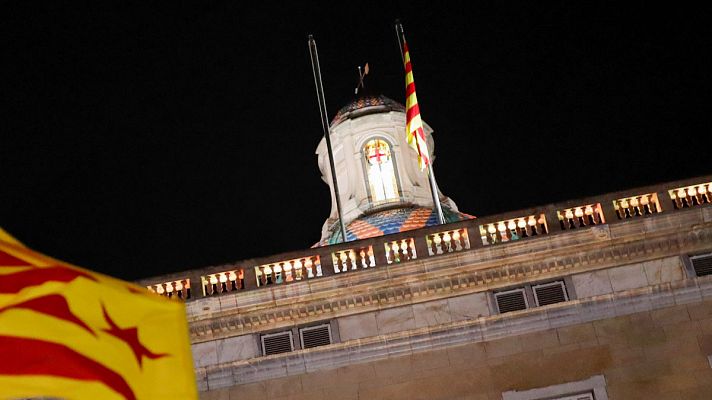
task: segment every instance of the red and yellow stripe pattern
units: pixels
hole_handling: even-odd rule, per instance
[[[0,229],[0,361],[0,398],[52,397],[78,399],[198,399],[184,305],[147,292],[144,288],[56,260],[29,249]]]
[[[416,93],[411,61],[407,44],[404,37],[403,42],[404,62],[406,74],[406,124],[407,142],[418,154],[418,163],[421,170],[425,169],[430,163],[428,148],[420,114]]]

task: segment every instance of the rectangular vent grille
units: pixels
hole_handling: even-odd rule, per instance
[[[321,346],[328,345],[332,343],[331,333],[329,324],[322,325],[300,329],[301,340],[301,344],[303,349]]]
[[[712,253],[708,254],[690,257],[690,261],[691,261],[694,269],[697,276],[701,276],[712,275]]]
[[[549,283],[533,286],[533,289],[537,305],[542,306],[568,301],[568,298],[563,280]]]
[[[271,334],[262,335],[261,339],[262,343],[263,354],[268,355],[289,352],[293,351],[292,332],[290,331]]]
[[[514,311],[527,309],[527,304],[525,292],[523,288],[520,289],[516,289],[504,292],[496,293],[495,296],[499,313],[504,313]]]

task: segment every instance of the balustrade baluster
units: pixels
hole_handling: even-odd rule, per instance
[[[335,259],[336,261],[334,265],[335,271],[337,273],[343,271],[343,265],[342,267],[343,262],[342,257],[343,256],[342,252],[337,251],[336,253],[335,251]]]
[[[323,277],[323,273],[320,261],[320,259],[316,257],[314,257],[313,260],[313,267],[316,272],[315,271],[315,276],[321,277],[322,275]]]
[[[360,266],[361,268],[365,268],[365,266],[363,263],[363,258],[362,251],[361,247],[356,249],[349,253],[353,257],[352,260],[353,264],[352,265],[352,270],[358,270]]]
[[[291,260],[287,262],[289,263],[288,264],[289,270],[285,271],[286,281],[290,282],[294,281],[295,261],[296,260]]]
[[[406,239],[402,239],[399,244],[400,255],[399,258],[403,261],[408,261],[410,258],[408,253],[409,249],[409,241]]]
[[[226,272],[222,274],[224,277],[224,281],[221,277],[220,279],[221,283],[221,293],[224,293],[228,291],[227,283],[229,280],[229,274],[230,273]]]
[[[228,275],[229,289],[229,291],[237,291],[239,288],[239,276],[236,271],[231,271]]]
[[[444,233],[442,237],[443,251],[448,253],[457,251],[457,250],[453,236],[455,231],[451,230],[445,232]]]
[[[313,278],[315,275],[315,271],[314,273],[315,267],[315,262],[314,258],[312,258],[306,267],[307,275],[307,279]],[[338,265],[333,265],[335,266],[333,267],[338,269]]]
[[[186,299],[190,298],[190,291],[189,284],[187,280],[182,280],[181,283],[181,298]]]
[[[417,257],[416,245],[415,240],[416,239],[412,238],[408,240],[409,245],[408,246],[409,255],[409,259],[416,259]]]
[[[438,240],[437,241],[437,246],[439,250],[439,253],[437,254],[443,254],[445,253],[444,248],[444,233],[438,233],[437,236]]]
[[[347,251],[347,261],[348,265],[347,269],[350,270],[357,270],[358,268],[358,264],[357,260],[358,256],[356,251],[352,250],[348,250],[350,251]]]
[[[386,254],[387,254],[387,258],[389,263],[396,263],[400,261],[397,256],[397,244],[393,243],[389,246],[388,246]]]
[[[437,249],[437,245],[435,239],[436,235],[435,234],[431,234],[427,236],[429,238],[430,242],[430,251],[432,255],[434,255],[438,254]]]
[[[272,277],[274,265],[272,264],[271,264],[264,268],[263,273],[265,277],[265,285],[269,285],[273,283],[273,275]]]
[[[304,275],[305,270],[306,266],[306,258],[300,258],[298,264],[297,263],[298,268],[295,271],[295,279],[297,280],[301,280]]]

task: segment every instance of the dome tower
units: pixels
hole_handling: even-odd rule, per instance
[[[427,175],[418,168],[417,154],[407,145],[405,131],[406,118],[404,106],[382,95],[376,96],[369,95],[358,98],[339,110],[331,123],[331,140],[345,226],[348,240],[361,239],[434,225],[438,223],[437,215],[433,210],[434,206]],[[332,206],[330,216],[323,225],[321,239],[318,245],[326,245],[341,242],[338,215],[325,139],[321,139],[316,151],[322,178],[330,187]],[[446,222],[453,222],[474,217],[459,212],[455,203],[439,191],[439,196]],[[434,160],[434,144],[431,127],[424,123],[430,159]]]

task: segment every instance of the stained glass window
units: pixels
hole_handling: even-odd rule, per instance
[[[390,146],[386,141],[379,139],[375,139],[366,143],[364,147],[364,153],[370,199],[374,202],[386,201],[399,198],[399,193],[398,182],[396,177],[393,157]]]

